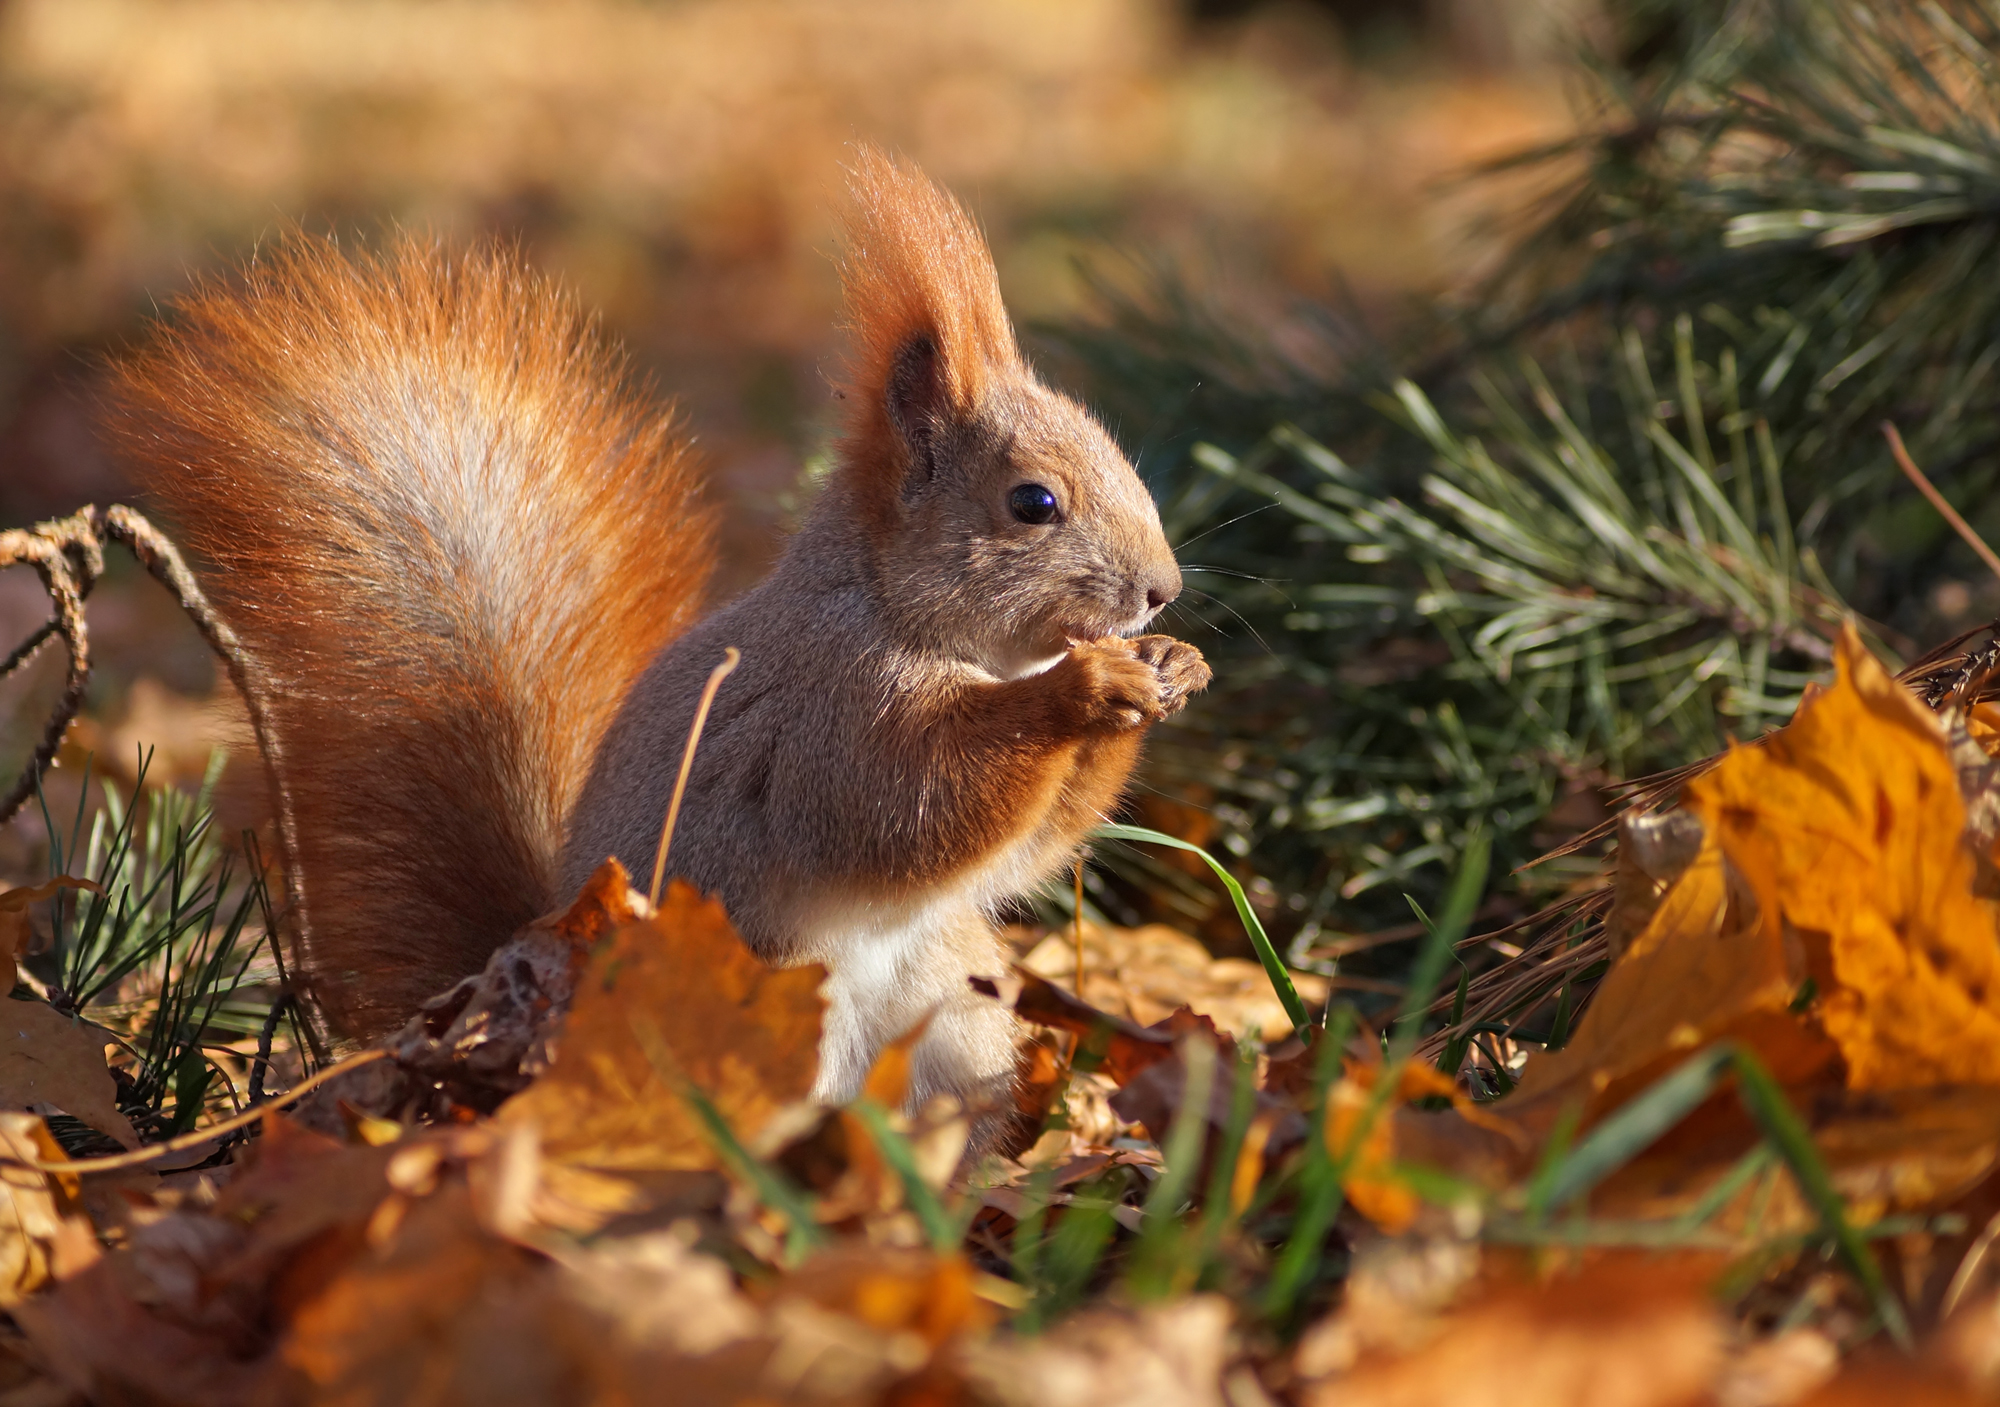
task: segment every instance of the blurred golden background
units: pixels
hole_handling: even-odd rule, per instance
[[[867,139],[906,153],[961,194],[991,233],[1008,301],[1024,327],[1090,318],[1093,276],[1116,283],[1168,265],[1226,316],[1285,347],[1301,301],[1340,295],[1389,318],[1405,294],[1462,279],[1481,257],[1472,216],[1495,192],[1456,180],[1485,160],[1562,133],[1570,120],[1556,65],[1588,18],[1580,0],[1454,0],[1245,5],[1205,0],[15,0],[0,10],[0,527],[127,495],[92,431],[97,369],[193,276],[227,267],[295,223],[364,240],[392,225],[517,240],[601,314],[647,375],[680,401],[711,463],[730,526],[723,589],[737,589],[762,570],[831,401],[823,372],[839,350],[832,231],[846,146]],[[116,571],[93,602],[95,715],[123,722],[78,736],[121,758],[143,739],[169,748],[168,770],[199,769],[210,724],[179,726],[175,699],[211,691],[209,660],[160,592]],[[18,766],[58,671],[54,650],[0,694],[0,764]],[[24,570],[0,574],[0,648],[24,636],[48,614],[38,583]]]

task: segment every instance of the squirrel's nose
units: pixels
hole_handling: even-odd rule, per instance
[[[1182,580],[1177,567],[1155,574],[1147,587],[1147,606],[1150,611],[1157,611],[1175,600],[1182,591]]]

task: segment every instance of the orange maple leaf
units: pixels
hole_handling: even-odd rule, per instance
[[[1756,899],[1758,926],[1766,944],[1791,944],[1818,988],[1817,1019],[1845,1057],[1850,1088],[1903,1088],[1944,1083],[2000,1083],[2000,932],[1993,903],[1974,894],[1977,860],[1965,836],[1966,810],[1941,722],[1870,657],[1850,629],[1839,642],[1837,683],[1804,705],[1791,725],[1759,745],[1735,748],[1722,764],[1687,788],[1686,807],[1700,816]]]
[[[704,1169],[719,1165],[707,1134],[672,1080],[685,1079],[707,1094],[744,1142],[753,1142],[777,1112],[807,1097],[816,1073],[824,972],[817,964],[777,971],[758,961],[737,935],[721,905],[678,879],[669,886],[656,915],[617,927],[598,947],[578,985],[550,1071],[503,1106],[497,1118],[503,1127],[532,1122],[539,1131],[543,1152],[556,1161],[612,1171]],[[675,1068],[663,1074],[642,1042],[634,1024],[658,1033]]]

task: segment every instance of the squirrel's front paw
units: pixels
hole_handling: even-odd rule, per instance
[[[1073,644],[1067,665],[1077,682],[1085,728],[1123,730],[1140,727],[1165,716],[1169,709],[1162,697],[1162,678],[1154,665],[1139,656],[1135,642],[1115,637]]]
[[[1156,634],[1140,637],[1131,642],[1137,658],[1152,667],[1158,680],[1159,717],[1171,715],[1184,707],[1189,696],[1202,690],[1212,681],[1213,673],[1199,650],[1191,645],[1169,636]]]

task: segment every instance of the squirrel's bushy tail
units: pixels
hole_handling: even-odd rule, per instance
[[[713,549],[688,452],[666,412],[630,389],[625,366],[571,301],[509,251],[454,252],[408,237],[375,254],[347,255],[323,239],[295,235],[233,282],[196,288],[148,347],[117,367],[111,429],[138,473],[208,564],[203,577],[263,681],[297,853],[303,958],[314,989],[336,1028],[362,1035],[395,1025],[549,904],[563,829],[603,733],[637,673],[694,618]]]

